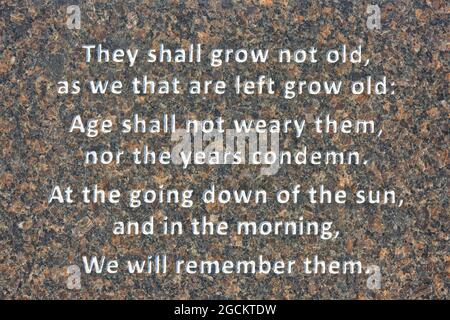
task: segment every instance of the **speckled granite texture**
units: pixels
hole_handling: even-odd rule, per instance
[[[360,299],[449,298],[450,255],[449,250],[448,155],[449,7],[444,0],[410,1],[374,1],[381,6],[382,31],[369,31],[366,27],[366,1],[191,1],[81,1],[82,23],[80,31],[66,28],[66,7],[78,1],[22,1],[0,0],[0,142],[0,298],[50,299],[142,299],[266,298],[277,299]],[[154,118],[161,114],[174,112],[182,118],[284,118],[313,116],[330,113],[337,119],[352,118],[375,119],[384,132],[379,139],[360,136],[322,137],[309,135],[304,142],[317,148],[352,147],[370,155],[373,164],[365,168],[341,167],[284,166],[276,175],[258,178],[260,168],[253,166],[194,166],[184,170],[178,166],[83,166],[83,152],[92,145],[96,148],[138,146],[148,142],[160,148],[170,145],[167,135],[144,137],[114,134],[91,139],[66,132],[73,116],[79,113],[84,117],[121,117],[135,112]],[[168,186],[201,190],[213,182],[225,188],[269,188],[273,190],[295,184],[337,186],[348,189],[376,187],[394,188],[406,201],[401,208],[346,205],[313,206],[309,205],[221,206],[197,205],[190,209],[154,206],[132,210],[123,205],[47,205],[47,198],[54,185],[90,185],[96,182],[106,188],[152,187],[162,183]],[[55,83],[61,79],[83,79],[102,75],[106,78],[130,79],[134,74],[187,78],[193,75],[229,79],[232,74],[248,75],[271,74],[275,79],[359,77],[365,73],[384,74],[397,83],[396,94],[384,96],[303,96],[289,101],[272,96],[239,98],[230,93],[220,97],[164,96],[94,96],[86,92],[75,96],[57,96]],[[162,276],[131,276],[124,273],[106,276],[82,275],[82,290],[68,290],[66,286],[66,267],[73,264],[81,265],[81,255],[92,254],[128,258],[160,253],[195,259],[249,257],[257,252],[269,258],[297,259],[316,253],[336,259],[359,259],[364,263],[379,264],[383,274],[381,290],[368,290],[365,276],[248,276],[238,275],[194,276],[169,274]],[[206,47],[246,47],[293,48],[309,46],[332,47],[342,43],[352,45],[363,44],[372,62],[367,69],[352,68],[348,63],[334,69],[324,64],[304,67],[274,65],[253,67],[232,65],[214,70],[206,65],[142,65],[129,69],[124,66],[86,65],[81,44],[102,43],[109,47],[148,48],[163,43],[173,47],[203,42]],[[205,214],[219,219],[236,220],[305,216],[334,220],[342,235],[336,242],[325,242],[310,238],[299,240],[276,237],[229,238],[211,237],[196,240],[192,237],[116,237],[111,235],[111,224],[117,220],[143,220],[151,214],[164,215],[183,221]],[[294,148],[296,141],[287,141],[286,146]]]

